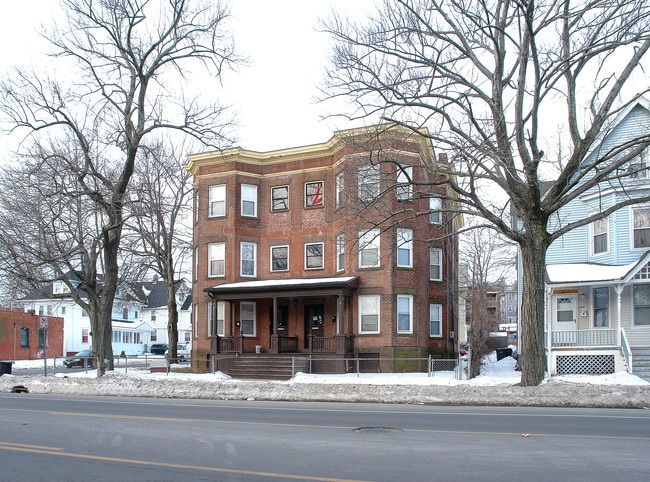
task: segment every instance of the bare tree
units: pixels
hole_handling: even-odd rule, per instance
[[[4,226],[0,233],[0,269],[5,287],[10,282],[17,282],[20,289],[15,295],[41,290],[47,285],[59,280],[68,286],[69,296],[89,315],[92,329],[99,325],[100,309],[105,287],[101,274],[104,270],[102,225],[106,222],[104,214],[90,198],[84,194],[85,188],[78,180],[78,173],[83,161],[77,157],[74,144],[60,140],[50,142],[45,149],[42,145],[34,145],[30,150],[30,156],[23,155],[18,168],[6,169],[0,177],[0,222]],[[139,275],[131,271],[139,268],[142,264],[132,261],[132,256],[129,252],[120,254],[121,269],[117,284],[121,287],[123,278],[129,279]]]
[[[650,139],[646,132],[589,156],[600,136],[607,133],[618,115],[648,91],[641,64],[650,48],[649,1],[626,2],[561,0],[552,2],[493,0],[462,2],[451,0],[400,0],[384,2],[374,17],[359,25],[334,16],[324,27],[337,41],[325,90],[330,97],[345,96],[357,107],[346,116],[352,119],[370,118],[399,123],[415,129],[424,127],[435,148],[449,152],[450,163],[434,165],[433,169],[450,174],[443,181],[453,188],[461,205],[460,211],[479,216],[519,245],[523,269],[521,327],[522,385],[531,386],[542,382],[546,365],[544,345],[544,288],[545,254],[552,241],[575,228],[605,217],[621,207],[649,200],[647,193],[625,194],[618,203],[571,225],[553,219],[561,208],[584,193],[608,183],[616,184],[620,176],[634,173],[625,167],[649,145]],[[557,143],[550,138],[560,129],[565,133],[562,150],[554,154]],[[520,215],[516,226],[508,222],[511,207]],[[544,179],[554,178],[545,192],[540,183]]]
[[[497,313],[490,312],[490,308],[499,309],[496,305],[492,307],[488,306],[488,295],[502,290],[516,271],[514,247],[493,230],[485,227],[468,230],[461,239],[459,258],[459,262],[467,267],[468,276],[468,341],[471,348],[470,379],[480,375],[481,361],[493,348],[488,345],[489,332],[496,331]]]
[[[76,176],[78,189],[92,201],[100,212],[101,245],[103,261],[103,290],[97,306],[89,307],[98,313],[97,323],[92,326],[93,348],[101,361],[100,373],[112,368],[111,313],[118,282],[118,259],[124,219],[125,197],[142,142],[158,129],[170,129],[195,137],[206,145],[217,146],[226,142],[225,133],[231,121],[224,118],[222,107],[208,101],[206,92],[200,102],[184,93],[183,86],[192,87],[193,69],[205,69],[218,79],[223,68],[237,61],[232,44],[223,27],[228,11],[218,2],[191,2],[184,0],[62,0],[61,4],[67,13],[68,24],[47,34],[54,50],[54,57],[68,78],[57,79],[35,72],[16,70],[0,86],[0,113],[11,131],[29,135],[45,150],[47,138],[65,138],[81,163]]]
[[[188,151],[182,143],[178,144],[169,140],[157,142],[155,146],[143,150],[141,160],[136,169],[130,192],[132,199],[129,209],[132,213],[126,228],[135,235],[134,243],[135,251],[146,263],[146,267],[159,275],[166,284],[167,292],[169,358],[175,361],[177,357],[178,329],[178,306],[176,298],[176,286],[181,277],[191,253],[192,229],[191,231],[192,195],[191,173],[183,168],[182,164]]]

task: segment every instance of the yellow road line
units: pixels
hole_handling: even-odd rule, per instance
[[[269,472],[214,467],[198,466],[131,459],[94,455],[58,452],[59,448],[51,448],[43,447],[42,449],[30,448],[21,444],[16,444],[0,443],[0,450],[8,450],[18,452],[31,453],[98,461],[131,464],[153,467],[169,468],[217,473],[226,473],[242,475],[248,475],[275,479],[304,480],[320,482],[364,482],[354,479],[345,479],[313,476],[297,475]]]

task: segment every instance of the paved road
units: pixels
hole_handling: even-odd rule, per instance
[[[383,481],[454,480],[536,481],[547,480],[607,480],[646,481],[650,472],[650,410],[455,407],[400,405],[304,403],[45,396],[29,394],[0,394],[0,480],[372,480]]]

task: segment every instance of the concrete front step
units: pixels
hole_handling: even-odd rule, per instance
[[[250,355],[246,354],[238,357],[227,372],[232,378],[250,379],[289,380],[293,375],[293,370],[298,371],[305,371],[308,366],[308,361],[303,357],[295,357],[295,360],[291,357],[279,355],[268,355],[258,354]]]
[[[646,347],[638,347],[636,348],[632,348],[633,362],[633,374],[642,378],[646,380],[650,381],[650,348]]]

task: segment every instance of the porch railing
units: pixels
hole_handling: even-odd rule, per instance
[[[298,337],[281,336],[277,335],[273,335],[271,338],[270,352],[275,354],[282,353],[292,353],[298,351]]]
[[[336,353],[342,355],[347,355],[353,352],[353,335],[347,334],[339,334],[329,338],[317,336],[310,333],[309,338],[309,353]]]
[[[216,340],[217,346],[217,353],[241,353],[243,346],[243,337],[239,336],[233,337],[225,337],[219,336],[215,338],[214,337],[213,342]]]
[[[631,348],[624,329],[621,326],[620,330],[621,338],[621,344],[620,348],[622,354],[625,359],[626,364],[626,368],[629,373],[632,373],[633,367],[633,356]]]
[[[573,347],[617,347],[617,330],[613,329],[600,329],[598,330],[581,330],[559,331],[552,331],[552,348]]]

